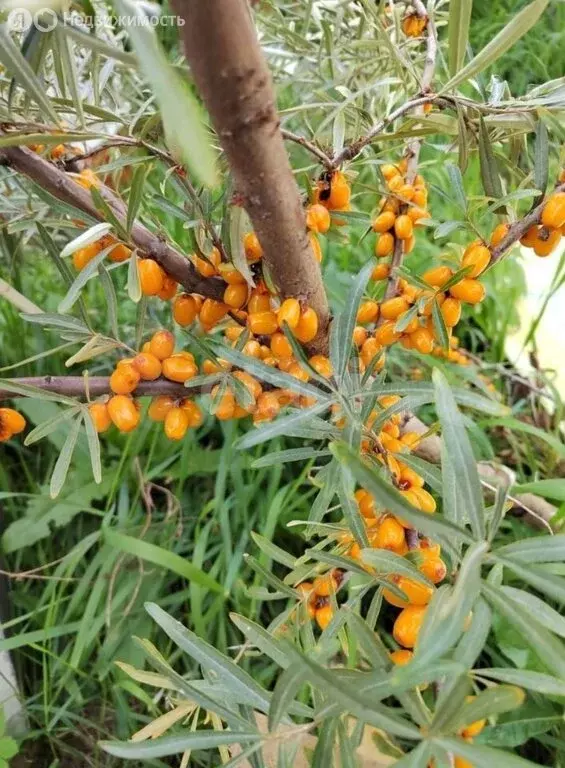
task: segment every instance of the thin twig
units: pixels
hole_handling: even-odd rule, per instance
[[[333,168],[335,164],[329,156],[321,149],[317,145],[301,136],[300,136],[285,129],[281,129],[281,132],[283,139],[297,143],[310,152],[311,154],[319,159],[323,165],[329,169]]]

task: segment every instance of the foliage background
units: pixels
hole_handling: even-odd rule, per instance
[[[0,647],[13,651],[32,726],[24,751],[33,764],[64,768],[71,765],[113,766],[121,764],[96,749],[99,738],[126,738],[159,712],[159,704],[114,666],[115,658],[141,665],[142,658],[131,636],[155,638],[157,630],[143,609],[144,601],[155,601],[223,652],[239,647],[242,638],[227,617],[232,610],[266,625],[281,606],[261,600],[260,579],[245,563],[245,552],[258,553],[249,535],[252,530],[298,556],[302,550],[301,538],[286,527],[288,521],[307,518],[312,491],[307,481],[308,466],[289,465],[252,469],[253,461],[268,450],[295,445],[290,439],[240,454],[231,448],[239,426],[208,421],[198,433],[175,446],[147,422],[131,437],[112,433],[104,439],[105,482],[100,486],[93,485],[85,446],[80,447],[61,498],[51,501],[46,490],[65,433],[56,432],[31,449],[15,444],[0,449],[0,502],[3,514],[3,568],[12,574],[42,568],[29,576],[8,578],[10,611],[2,624],[8,635]],[[565,4],[555,2],[532,32],[480,79],[486,89],[491,75],[506,80],[512,94],[521,95],[532,85],[563,76]],[[491,278],[491,299],[468,316],[461,342],[492,364],[504,363],[504,342],[511,326],[520,320],[511,312],[502,318],[498,306],[512,307],[527,288],[517,262],[499,266]],[[53,264],[34,246],[4,227],[0,228],[0,276],[44,310],[54,310],[64,291]],[[472,435],[477,456],[500,456],[517,471],[518,482],[563,474],[563,456],[538,438],[479,423]],[[562,726],[552,731],[555,715],[535,709],[496,733],[497,746],[519,746],[528,758],[545,765],[565,754]],[[54,346],[55,340],[37,327],[24,323],[11,303],[0,299],[0,366],[3,371]],[[337,239],[326,246],[327,279],[333,299],[339,304],[348,273],[355,273],[371,251],[368,241],[360,242],[362,227],[353,225],[352,246]],[[478,51],[524,2],[475,0],[470,45]],[[549,421],[520,387],[491,368],[489,372],[518,417],[558,434],[558,418]],[[520,659],[525,665],[529,652],[511,629],[499,621],[485,651],[491,660]],[[230,596],[212,592],[195,578],[188,587],[168,553],[182,556],[218,581]],[[19,376],[64,372],[65,350],[15,369]],[[297,91],[285,73],[286,61],[273,56],[283,109],[297,102]],[[266,659],[259,657],[243,661],[260,683],[269,686],[276,668]],[[369,213],[374,204],[369,172],[362,172],[355,208]],[[424,156],[427,178],[440,189],[447,181],[432,149]],[[133,538],[158,546],[157,562],[144,562],[131,555]],[[120,309],[120,325],[124,338],[136,332],[136,308],[126,302]],[[48,404],[25,401],[19,405],[32,425],[46,418]],[[449,197],[433,195],[434,218],[445,221],[455,216]],[[509,541],[532,533],[518,518],[510,518],[504,523],[503,536]],[[91,282],[86,302],[103,316],[106,310],[103,292]],[[465,178],[468,195],[479,194],[479,172],[472,164]],[[167,222],[182,240],[182,222],[171,220],[156,202],[152,215]],[[166,311],[151,306],[146,328],[166,321]],[[425,259],[439,251],[432,241],[419,244],[418,258]],[[270,3],[265,3],[265,37],[270,35]],[[186,657],[178,656],[177,672],[185,672]],[[300,11],[290,0],[286,9],[291,16]],[[555,391],[557,415],[561,414],[560,394]],[[305,158],[293,149],[297,168]],[[101,360],[91,371],[108,370]],[[160,197],[157,176],[152,189]],[[321,88],[312,75],[312,88]]]

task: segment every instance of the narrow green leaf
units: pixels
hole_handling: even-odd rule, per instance
[[[448,55],[449,72],[452,78],[459,72],[463,64],[467,47],[473,0],[451,0],[449,8],[448,23]]]
[[[60,57],[60,61],[65,75],[65,79],[71,95],[75,112],[81,127],[85,130],[85,119],[83,107],[83,98],[81,94],[76,65],[75,60],[75,53],[71,45],[71,41],[67,38],[61,25],[57,25],[55,32],[55,39],[57,43],[57,49],[53,55]]]
[[[236,445],[238,450],[246,449],[272,439],[277,436],[295,434],[295,430],[303,425],[307,426],[312,418],[326,411],[329,407],[329,403],[322,402],[308,408],[295,410],[288,415],[277,419],[272,423],[261,427],[249,432],[237,441]],[[316,436],[319,438],[328,437],[328,432],[322,432]]]
[[[536,0],[512,16],[508,24],[465,66],[452,76],[440,92],[445,92],[451,90],[461,83],[475,76],[492,64],[497,60],[508,50],[525,34],[533,27],[547,6],[549,0]]]
[[[273,452],[254,460],[251,465],[254,469],[273,466],[296,461],[304,461],[315,460],[319,458],[326,458],[332,455],[326,450],[318,451],[313,448],[297,448]]]
[[[81,427],[81,418],[76,418],[70,429],[64,444],[59,455],[52,474],[50,484],[50,497],[53,499],[57,497],[65,481]]]
[[[502,197],[503,191],[496,159],[493,150],[488,129],[483,117],[479,115],[479,153],[481,176],[483,187],[487,196],[497,199]]]
[[[112,335],[119,340],[120,334],[118,319],[118,304],[116,292],[110,275],[104,264],[100,263],[97,270],[105,296],[107,309],[107,315]]]
[[[523,609],[508,598],[505,592],[483,581],[482,590],[484,596],[494,609],[511,623],[521,635],[523,640],[542,660],[547,669],[561,679],[565,680],[565,645],[543,627],[539,623],[531,613]]]
[[[107,527],[104,531],[104,539],[109,546],[129,555],[134,556],[175,573],[188,581],[222,594],[224,591],[222,586],[206,573],[181,556],[154,544],[119,532]]]
[[[0,61],[23,88],[28,96],[40,107],[42,112],[55,124],[59,124],[59,118],[50,100],[46,94],[45,88],[11,37],[6,24],[0,24]]]
[[[76,252],[78,250],[98,241],[98,240],[111,231],[111,224],[105,222],[94,225],[75,238],[64,247],[60,254],[61,258],[65,258]]]
[[[332,322],[332,326],[330,330],[330,357],[336,379],[339,383],[343,377],[351,353],[353,332],[355,327],[358,309],[370,275],[374,266],[374,260],[370,259],[363,267],[353,281],[346,300],[344,309]]]
[[[229,233],[230,253],[232,261],[235,267],[244,277],[248,285],[252,287],[255,286],[255,280],[246,257],[244,246],[244,240],[245,234],[251,230],[252,226],[245,210],[242,206],[232,206],[229,210]]]
[[[462,739],[450,738],[441,738],[434,741],[449,752],[462,757],[470,761],[475,768],[493,768],[493,766],[504,766],[504,768],[539,768],[538,764],[529,761],[507,752],[480,745],[470,744]]]
[[[494,555],[496,562],[500,563],[510,570],[517,576],[531,586],[561,603],[565,603],[565,579],[552,574],[548,571],[528,564],[526,565],[506,557],[502,557]]]
[[[531,493],[543,496],[543,497],[553,499],[560,501],[565,501],[565,478],[549,478],[521,484],[514,486],[513,493]]]
[[[362,560],[373,567],[378,573],[388,575],[400,575],[428,586],[432,586],[432,584],[426,576],[422,573],[406,558],[388,550],[371,548],[362,550],[361,555]]]
[[[225,656],[185,627],[154,603],[147,603],[146,608],[148,613],[182,651],[186,653],[205,669],[212,673],[227,686],[234,695],[240,697],[240,701],[251,704],[263,712],[268,712],[270,698],[268,693],[246,672],[239,667],[229,658]]]
[[[510,711],[519,707],[524,703],[525,697],[524,691],[518,687],[503,684],[483,691],[471,700],[463,703],[457,711],[457,715],[450,724],[452,730],[457,731],[465,726],[478,720]]]
[[[547,629],[565,639],[565,617],[553,608],[545,601],[530,592],[510,586],[502,586],[501,589],[510,600],[517,604],[526,612],[531,613],[535,618],[537,622]]]
[[[449,494],[444,501],[446,506],[452,505],[457,511],[457,523],[464,523],[468,520],[477,539],[483,539],[485,535],[484,508],[481,485],[476,463],[464,423],[446,379],[439,369],[434,369],[433,378],[436,391],[436,407],[442,428],[442,475],[445,483],[445,469],[449,466],[453,476],[457,477],[457,488],[453,482],[449,482]]]
[[[473,670],[473,674],[495,680],[499,682],[520,686],[529,690],[550,696],[556,696],[565,697],[565,682],[549,675],[537,672],[526,670],[507,668],[479,668]]]
[[[547,127],[541,118],[539,119],[536,129],[534,156],[534,185],[543,195],[547,189],[549,170],[549,144]]]
[[[482,425],[487,427],[494,426],[503,426],[508,428],[513,431],[526,433],[538,438],[548,444],[560,458],[565,458],[565,444],[551,433],[515,418],[507,417],[509,418],[503,418],[487,419]]]
[[[102,479],[102,473],[100,447],[100,443],[93,419],[89,411],[85,409],[83,416],[84,420],[90,457],[93,476],[96,483],[101,483]]]
[[[467,212],[467,198],[465,192],[463,180],[461,172],[458,166],[452,163],[447,163],[446,168],[449,180],[450,193],[452,193],[454,201],[458,205],[462,212]],[[450,13],[450,22],[451,20],[451,11]]]
[[[131,255],[128,264],[128,268],[127,289],[129,298],[136,304],[140,301],[142,296],[141,285],[138,266],[139,266],[137,254],[137,251],[134,250]]]
[[[523,563],[534,563],[561,562],[565,560],[565,534],[554,534],[556,535],[541,536],[525,539],[505,545],[494,550],[493,554],[497,556],[508,557]]]
[[[80,409],[80,405],[75,404],[75,406],[55,413],[55,415],[38,425],[26,435],[24,442],[26,446],[32,445],[50,434],[64,421],[75,417]]]
[[[241,615],[232,613],[229,617],[251,643],[256,646],[259,650],[273,660],[283,669],[287,668],[292,661],[285,652],[283,644],[275,637],[260,625]]]
[[[154,27],[148,24],[146,14],[142,6],[132,0],[116,0],[118,10],[124,15],[137,19],[138,23],[128,25],[128,33],[137,57],[141,71],[149,84],[160,108],[167,144],[173,155],[181,159],[202,183],[209,187],[215,186],[217,182],[216,160],[210,136],[204,125],[202,110],[199,103],[178,71],[171,66],[160,44]]]
[[[78,274],[65,296],[60,302],[58,308],[59,313],[64,314],[72,308],[78,299],[82,290],[86,284],[98,271],[99,266],[114,247],[114,245],[110,245],[95,256]]]
[[[268,715],[268,725],[270,731],[275,731],[285,716],[287,716],[291,705],[299,691],[304,686],[304,677],[303,670],[298,666],[288,666],[279,676],[274,689]]]
[[[213,749],[232,744],[247,744],[261,741],[263,737],[256,732],[203,730],[199,731],[184,730],[186,732],[172,736],[166,736],[156,739],[143,742],[118,742],[104,741],[100,742],[100,747],[107,753],[115,757],[125,760],[154,760],[158,758],[176,755],[191,750]]]
[[[132,227],[138,214],[144,194],[145,181],[150,169],[150,165],[146,164],[140,164],[135,169],[132,180],[128,200],[128,207],[126,221],[126,228],[128,235],[131,233]]]
[[[338,720],[335,718],[328,718],[322,724],[318,736],[312,759],[311,768],[325,768],[333,763]]]
[[[442,348],[449,351],[450,341],[447,329],[442,312],[437,299],[432,302],[432,317],[434,328],[436,332],[437,338]]]

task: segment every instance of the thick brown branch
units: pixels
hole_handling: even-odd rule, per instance
[[[72,177],[35,153],[25,147],[9,147],[0,149],[0,162],[30,178],[55,197],[90,215],[101,222],[105,217],[96,207],[89,192],[74,181]],[[187,290],[221,300],[226,283],[218,279],[203,279],[186,257],[174,249],[160,236],[153,233],[140,223],[135,221],[131,231],[132,243],[140,249],[144,255],[157,261],[169,275],[179,282]],[[101,185],[99,190],[119,221],[125,223],[127,214],[127,209],[123,202],[105,186]]]
[[[27,377],[14,379],[14,384],[32,386],[38,389],[65,396],[85,398],[88,393],[92,399],[111,393],[109,381],[109,377],[97,376],[87,378],[82,376],[44,376],[42,377]],[[182,385],[162,378],[152,381],[143,381],[138,384],[134,394],[141,396],[147,396],[168,395],[174,397],[188,397],[192,394],[196,394],[195,390],[187,388]],[[20,396],[12,391],[0,389],[0,400],[16,398]]]
[[[298,297],[317,312],[320,330],[319,337],[325,340],[329,319],[329,311],[319,266],[314,257],[307,238],[305,216],[298,188],[293,176],[281,133],[270,74],[258,42],[247,0],[173,0],[174,11],[185,20],[182,32],[186,55],[196,84],[208,110],[233,174],[237,191],[242,195],[245,206],[265,253],[265,260],[274,283],[283,297]]]

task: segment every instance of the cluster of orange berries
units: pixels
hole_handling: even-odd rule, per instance
[[[5,407],[1,407],[0,410],[0,442],[6,442],[13,436],[22,432],[26,426],[26,420],[20,413],[13,409]]]
[[[183,351],[175,353],[174,348],[175,344],[173,335],[168,331],[162,330],[155,333],[151,339],[143,345],[142,351],[133,358],[122,359],[117,365],[110,378],[110,388],[114,394],[105,400],[92,403],[89,408],[95,426],[98,432],[105,432],[113,423],[121,432],[129,432],[135,429],[140,421],[140,408],[138,403],[132,396],[141,381],[153,381],[161,376],[173,382],[183,383],[196,375],[198,370],[192,353]],[[148,413],[153,420],[163,422],[165,433],[170,440],[181,440],[189,428],[195,428],[201,425],[203,417],[199,406],[189,397],[176,399],[161,395],[152,401]]]
[[[523,246],[533,249],[537,256],[546,257],[554,251],[565,234],[565,192],[556,192],[548,198],[542,211],[541,222],[530,227],[520,241]],[[561,183],[565,182],[565,171],[563,171],[558,179]]]
[[[378,549],[384,549],[409,558],[429,581],[430,585],[399,575],[391,575],[390,580],[394,588],[384,590],[383,596],[391,604],[402,609],[394,624],[393,637],[402,648],[391,653],[393,663],[404,664],[411,660],[411,649],[415,645],[427,606],[433,594],[432,584],[439,584],[446,577],[446,566],[442,559],[440,546],[427,539],[416,536],[416,546],[409,548],[406,533],[412,526],[384,510],[378,510],[374,498],[366,489],[360,488],[353,494],[365,524],[369,546]],[[417,433],[400,431],[402,414],[395,414],[382,425],[377,435],[369,435],[363,439],[361,449],[386,465],[394,485],[410,505],[429,514],[436,512],[436,503],[433,497],[424,487],[424,479],[402,461],[402,454],[413,450],[421,439]],[[307,598],[309,614],[323,630],[333,616],[333,608],[328,597],[345,582],[345,573],[335,570],[316,578],[313,583],[306,582],[297,587],[301,599]],[[339,551],[362,563],[362,550],[350,533],[339,534]],[[380,414],[397,403],[400,398],[394,394],[378,398],[378,407],[369,416],[365,425],[367,435]]]

